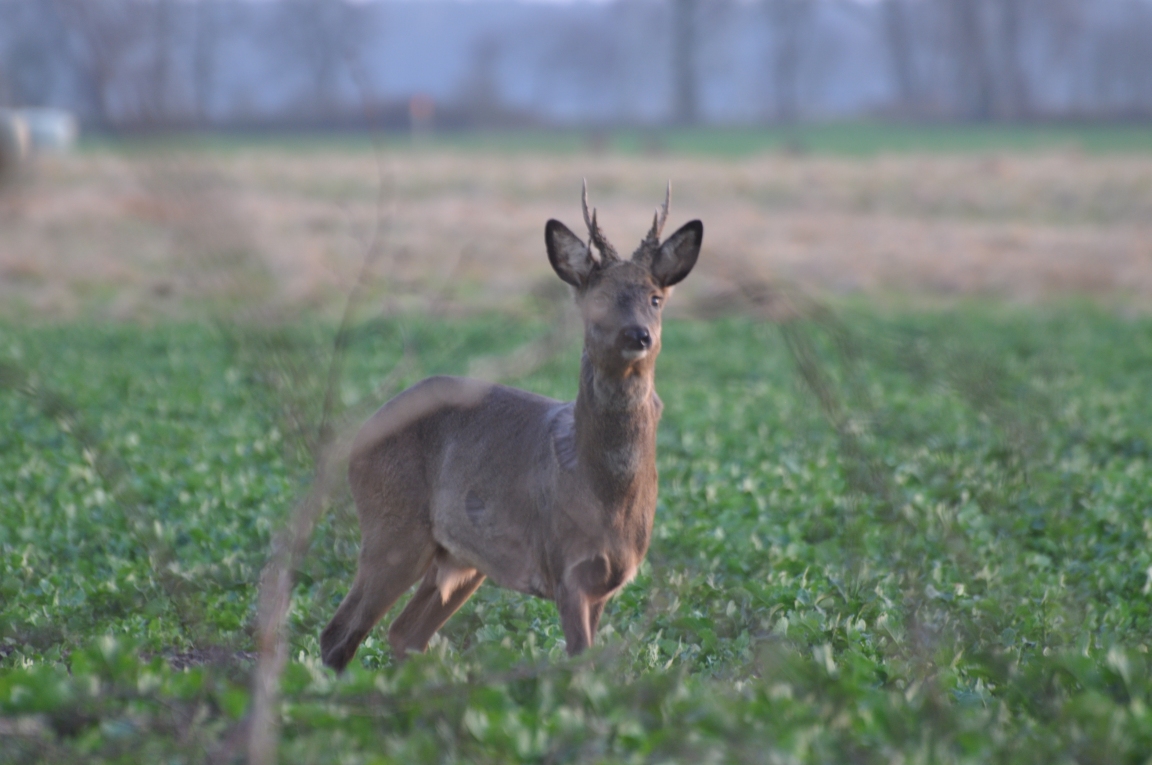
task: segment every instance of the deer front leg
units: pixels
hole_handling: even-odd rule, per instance
[[[591,640],[594,641],[597,634],[599,624],[603,610],[609,598],[605,597],[591,603],[589,609],[589,623]]]
[[[603,555],[581,561],[569,569],[561,585],[557,588],[556,599],[567,644],[568,655],[577,655],[593,643],[603,609],[609,597],[624,581],[623,575],[615,571]]]
[[[593,636],[591,626],[591,604],[586,594],[563,584],[556,589],[556,601],[566,641],[566,648],[569,656],[574,656],[582,652],[592,644]]]

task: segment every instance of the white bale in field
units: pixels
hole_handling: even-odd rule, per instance
[[[0,109],[0,183],[16,175],[20,165],[24,162],[30,153],[31,145],[31,138],[28,124],[18,110]]]
[[[53,108],[23,108],[16,111],[22,116],[28,127],[32,150],[43,152],[63,152],[72,148],[77,139],[79,130],[76,118],[69,111]]]

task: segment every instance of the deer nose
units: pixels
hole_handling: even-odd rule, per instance
[[[624,329],[622,332],[626,345],[632,350],[641,350],[646,351],[652,347],[652,338],[648,328],[639,326],[631,326]]]

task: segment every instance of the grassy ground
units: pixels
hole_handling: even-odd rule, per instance
[[[576,663],[565,660],[554,606],[487,586],[450,622],[428,655],[397,669],[379,633],[366,642],[347,677],[337,682],[317,664],[317,635],[350,581],[356,545],[353,515],[344,498],[333,504],[314,536],[291,611],[282,759],[303,762],[1144,762],[1152,746],[1149,589],[1152,584],[1152,419],[1145,400],[1152,383],[1152,322],[1078,305],[1027,309],[972,306],[928,314],[847,307],[838,319],[772,325],[742,317],[668,325],[657,383],[666,406],[659,442],[662,491],[652,549],[639,577],[607,608],[599,651]],[[0,455],[0,761],[195,761],[234,754],[248,695],[255,585],[271,536],[304,488],[310,468],[304,443],[324,378],[331,333],[322,322],[259,327],[163,322],[148,325],[7,325],[1,330]],[[408,353],[399,384],[436,372],[466,373],[473,358],[508,352],[547,329],[516,314],[486,314],[457,319],[397,318],[365,322],[353,331],[338,399],[350,422],[376,401],[375,385]],[[574,345],[515,384],[558,397],[574,395],[577,352]]]
[[[333,402],[337,431],[352,429],[390,392],[434,372],[482,374],[563,399],[575,395],[578,339],[557,331],[570,298],[546,265],[539,229],[550,216],[577,223],[579,179],[587,176],[606,231],[623,251],[643,233],[669,176],[675,187],[671,225],[699,216],[708,230],[699,266],[672,300],[657,384],[666,407],[659,437],[661,495],[651,552],[636,581],[608,606],[597,652],[568,661],[553,604],[484,586],[423,656],[397,668],[378,630],[340,681],[318,665],[317,636],[350,583],[359,538],[344,490],[331,501],[299,569],[289,617],[281,753],[283,762],[928,762],[1145,763],[1152,748],[1152,475],[1152,318],[1152,161],[1144,128],[894,128],[853,125],[806,129],[802,138],[766,131],[471,136],[370,149],[366,141],[230,139],[131,146],[92,144],[75,156],[45,159],[0,199],[0,762],[222,762],[242,757],[252,689],[256,596],[274,538],[309,488],[322,402]],[[330,376],[335,314],[368,256],[341,373]],[[791,284],[838,308],[819,312]]]

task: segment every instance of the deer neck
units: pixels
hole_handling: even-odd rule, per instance
[[[589,473],[598,496],[607,503],[615,504],[636,496],[647,483],[655,481],[655,441],[659,414],[655,397],[654,380],[654,366],[651,362],[622,376],[609,374],[597,369],[585,353],[581,362],[580,386],[574,413],[578,461]]]

